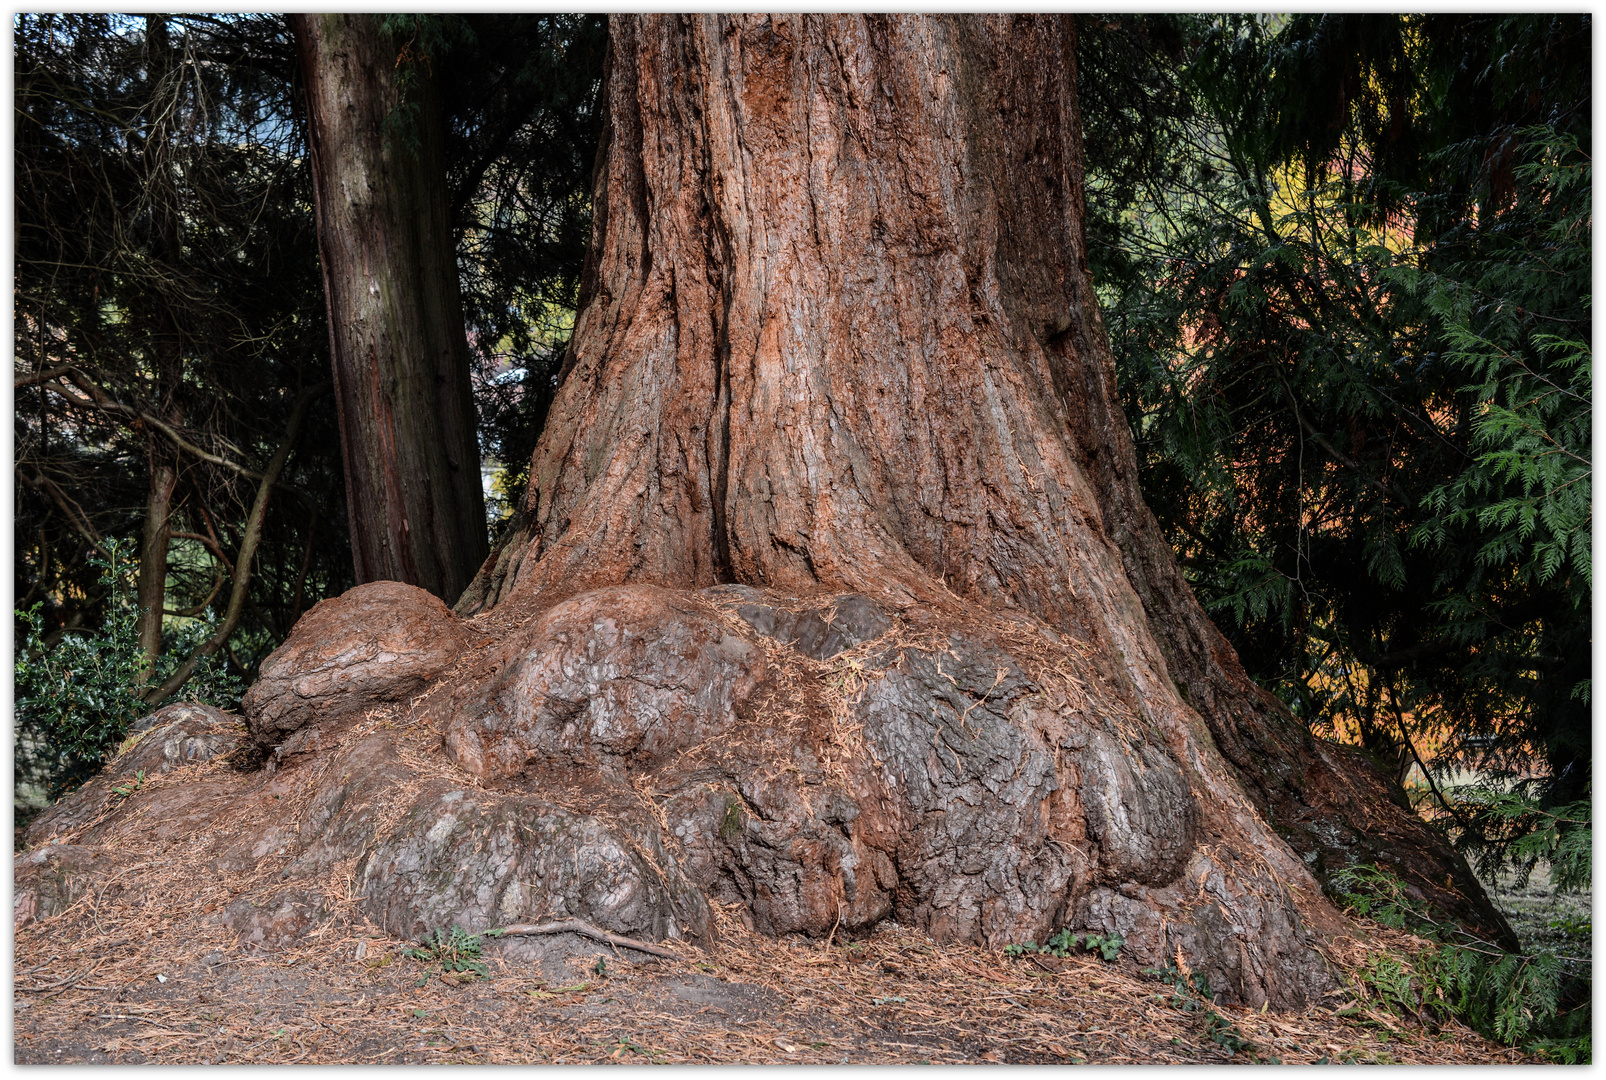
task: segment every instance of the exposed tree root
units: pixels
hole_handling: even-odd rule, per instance
[[[487,936],[529,936],[574,933],[602,943],[627,948],[670,960],[683,959],[679,955],[666,949],[605,931],[582,919],[569,919],[535,924],[515,924],[487,931]]]

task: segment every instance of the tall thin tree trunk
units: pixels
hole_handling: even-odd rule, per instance
[[[695,589],[726,581],[787,591],[860,592],[890,606],[1020,613],[1073,640],[1109,681],[1105,691],[1153,724],[1178,760],[1189,762],[1215,842],[1269,859],[1291,883],[1361,860],[1391,863],[1422,893],[1488,932],[1509,934],[1461,859],[1407,810],[1398,789],[1358,755],[1312,740],[1301,722],[1252,682],[1190,591],[1138,489],[1136,462],[1085,257],[1083,183],[1071,24],[1061,17],[653,16],[615,19],[592,254],[563,381],[535,455],[523,524],[488,562],[457,608],[515,622],[575,592],[625,582]]]
[[[174,265],[181,257],[177,200],[172,183],[168,127],[173,121],[177,88],[171,78],[172,48],[164,15],[148,15],[146,21],[147,78],[154,91],[148,106],[149,125],[142,147],[147,181],[146,194],[153,221],[153,252],[157,266]],[[138,613],[136,626],[147,679],[160,658],[171,533],[172,500],[177,480],[177,452],[153,431],[146,442],[150,482],[140,547],[136,591]],[[182,427],[183,413],[178,399],[183,385],[183,342],[173,311],[159,298],[149,315],[153,331],[151,337],[158,410],[163,420],[177,428]]]
[[[140,647],[144,655],[144,667],[147,677],[160,656],[168,554],[170,545],[170,518],[177,473],[172,462],[154,446],[151,453],[152,472],[140,549],[137,588],[138,621],[137,626]]]
[[[322,14],[290,16],[305,81],[318,233],[327,301],[356,581],[391,579],[415,584],[451,602],[462,591],[487,553],[487,537],[466,338],[451,234],[448,227],[438,99],[426,62],[418,63],[412,88],[403,101],[397,44],[381,33],[373,16]]]

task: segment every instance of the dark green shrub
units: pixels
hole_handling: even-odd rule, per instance
[[[152,710],[140,694],[147,684],[138,637],[134,571],[125,542],[112,541],[105,555],[91,555],[106,594],[103,624],[97,631],[69,631],[50,644],[41,636],[40,604],[15,612],[27,629],[17,655],[14,681],[17,738],[32,743],[31,756],[53,797],[82,783],[115,754],[132,724]],[[243,686],[214,658],[208,658],[185,688],[185,698],[223,707],[236,706]],[[149,683],[157,685],[213,630],[206,620],[195,620],[174,634]]]

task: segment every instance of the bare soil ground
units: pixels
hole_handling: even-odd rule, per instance
[[[889,926],[864,941],[773,940],[747,933],[725,918],[721,943],[707,950],[677,944],[681,960],[663,961],[569,936],[487,942],[489,978],[452,986],[400,952],[410,943],[391,941],[357,920],[333,919],[295,946],[274,952],[251,952],[202,912],[89,901],[16,933],[15,1059],[16,1063],[557,1063],[561,1062],[920,1063],[1217,1063],[1236,1062],[1515,1063],[1525,1058],[1454,1025],[1432,1032],[1376,1013],[1337,1016],[1349,1003],[1336,998],[1299,1014],[1266,1014],[1225,1006],[1186,1011],[1166,986],[1127,967],[1092,957],[1014,959],[976,947],[933,944],[925,935]]]

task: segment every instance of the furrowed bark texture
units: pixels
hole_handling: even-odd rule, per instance
[[[422,61],[406,107],[399,89],[398,44],[381,34],[372,15],[319,14],[290,16],[305,80],[320,255],[323,267],[346,480],[355,576],[358,581],[396,580],[420,586],[451,603],[486,556],[487,543],[466,338],[455,265],[455,245],[448,226],[438,100]]]
[[[859,592],[892,604],[962,602],[1029,613],[1095,650],[1125,694],[1182,745],[1208,747],[1259,812],[1319,876],[1359,860],[1391,863],[1420,894],[1490,935],[1512,939],[1466,865],[1404,806],[1402,793],[1360,753],[1316,742],[1272,697],[1255,687],[1191,593],[1138,490],[1134,453],[1115,390],[1113,366],[1083,254],[1083,186],[1071,32],[1059,18],[663,18],[617,20],[591,268],[563,384],[536,453],[525,519],[464,595],[459,611],[485,610],[507,595],[555,597],[626,581],[694,588],[730,581],[778,589]]]

